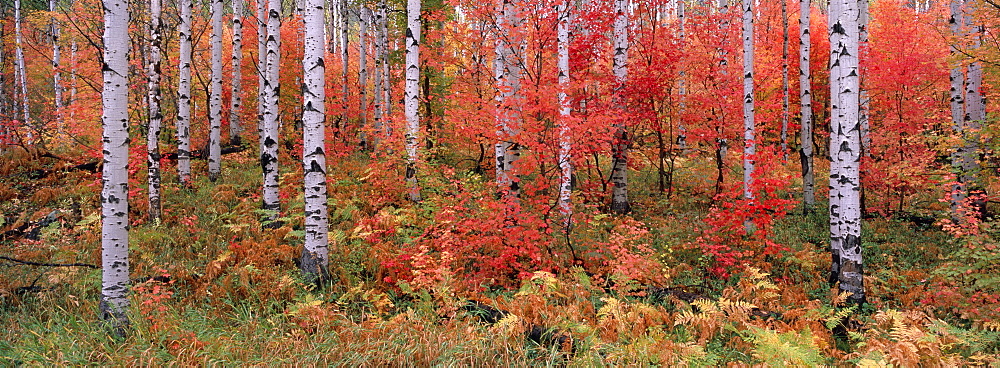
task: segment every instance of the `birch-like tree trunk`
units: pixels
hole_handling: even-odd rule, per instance
[[[755,110],[753,73],[754,69],[754,55],[753,0],[743,0],[742,6],[743,10],[742,22],[743,52],[743,69],[744,73],[743,84],[744,97],[743,102],[743,118],[744,122],[743,133],[744,142],[743,163],[743,198],[749,200],[754,198],[752,190],[756,148],[755,135]]]
[[[232,28],[232,49],[231,64],[232,70],[231,95],[229,119],[229,128],[230,144],[238,146],[241,142],[241,136],[243,129],[241,119],[242,121],[242,55],[243,51],[242,40],[244,9],[244,0],[232,0],[232,9],[233,13]]]
[[[836,283],[839,277],[840,257],[842,250],[842,239],[840,225],[841,217],[831,215],[841,207],[840,202],[841,197],[838,192],[841,187],[834,184],[835,180],[840,177],[841,173],[840,161],[834,158],[833,150],[839,145],[837,120],[841,109],[840,99],[842,66],[839,60],[839,55],[843,48],[841,41],[844,31],[839,19],[841,6],[844,0],[832,0],[827,11],[828,18],[830,45],[829,79],[830,99],[830,140],[829,144],[831,159],[829,173],[830,178],[828,207],[830,214],[831,248],[832,258],[829,282],[832,285]]]
[[[965,101],[965,74],[961,64],[957,63],[950,71],[950,106],[954,133],[964,141],[966,108]],[[951,197],[951,207],[953,219],[960,222],[963,218],[963,205],[968,195],[968,189],[964,179],[963,170],[964,158],[968,156],[965,151],[965,142],[960,142],[954,149],[951,155],[952,166],[957,176],[952,188]],[[949,23],[953,36],[960,39],[964,36],[962,8],[963,0],[951,0],[949,5],[950,11]],[[953,58],[961,52],[956,45],[952,45],[951,52]]]
[[[501,0],[497,13],[497,33],[494,69],[498,90],[496,97],[497,106],[496,119],[498,142],[495,146],[496,176],[499,190],[506,201],[515,202],[519,196],[519,180],[513,166],[519,156],[520,149],[516,139],[520,129],[518,109],[520,98],[522,68],[517,58],[521,45],[519,29],[521,22],[517,7],[514,0]]]
[[[421,0],[407,0],[406,60],[404,102],[404,113],[406,120],[405,149],[407,154],[407,163],[405,177],[409,190],[409,197],[411,201],[417,202],[421,200],[420,190],[417,180],[416,172],[417,166],[417,150],[419,142],[419,130],[420,126],[419,111],[420,54],[421,20]]]
[[[676,142],[678,147],[678,151],[683,155],[687,150],[687,130],[682,117],[687,107],[686,101],[687,91],[687,72],[681,69],[679,73],[678,84],[679,105],[678,112],[678,133],[676,138]],[[687,22],[686,7],[686,1],[677,1],[676,5],[679,39],[681,43],[681,47],[686,47],[687,43],[686,22]]]
[[[268,0],[267,21],[264,110],[262,145],[260,152],[260,160],[263,176],[263,199],[262,208],[267,211],[272,226],[279,225],[275,221],[280,210],[278,171],[278,134],[279,112],[278,100],[280,91],[279,78],[280,52],[280,21],[281,4],[280,0]]]
[[[864,78],[859,78],[859,120],[861,139],[861,154],[864,156],[870,155],[871,139],[870,135],[869,106],[870,99],[867,91],[864,87]],[[869,9],[869,0],[858,0],[859,17],[858,21],[859,25],[859,62],[860,76],[867,75],[864,66],[865,64],[863,60],[868,51],[868,41]]]
[[[7,82],[5,77],[5,73],[0,73],[0,116],[10,116],[10,99],[7,94]],[[11,137],[13,127],[9,126],[9,124],[0,124],[0,151],[6,150],[8,146],[12,142]],[[5,65],[5,60],[4,47],[0,47],[0,65]],[[0,45],[4,44],[5,40],[5,34],[0,34]]]
[[[162,0],[150,0],[149,5],[150,17],[149,32],[150,38],[147,71],[148,87],[147,91],[148,113],[147,147],[149,218],[150,222],[155,224],[159,223],[161,216],[161,209],[160,186],[161,186],[159,137],[163,118],[160,105],[162,99],[160,86],[161,76],[162,42],[162,26],[161,22]]]
[[[613,95],[614,105],[621,115],[613,122],[614,134],[612,145],[612,154],[613,158],[611,180],[613,187],[612,192],[611,209],[613,213],[624,214],[631,211],[630,203],[627,196],[628,148],[631,140],[624,120],[627,110],[624,92],[628,74],[629,27],[628,8],[628,0],[614,0],[613,61],[612,71],[615,78],[615,84]]]
[[[324,0],[306,0],[304,19],[305,37],[304,46],[303,69],[304,88],[303,93],[303,136],[304,194],[305,199],[304,220],[305,239],[300,263],[304,278],[309,282],[320,284],[328,279],[328,221],[325,146],[325,74],[324,53],[325,49]]]
[[[982,61],[974,58],[968,65],[964,99],[965,103],[965,115],[963,119],[961,171],[961,179],[969,196],[976,196],[972,202],[967,204],[968,210],[981,217],[985,209],[986,199],[976,194],[983,194],[983,187],[980,181],[980,166],[978,159],[980,153],[979,132],[986,121],[986,100],[983,90],[983,77],[984,73]],[[964,23],[972,38],[970,46],[971,50],[977,50],[981,45],[985,30],[983,26],[976,24],[973,13],[976,0],[965,0],[965,6]]]
[[[27,81],[24,54],[22,45],[21,14],[21,4],[20,0],[14,0],[15,10],[15,40],[16,46],[15,55],[17,66],[18,83],[20,88],[21,96],[22,118],[23,116],[22,126],[25,127],[25,138],[28,143],[33,142],[34,138],[33,132],[34,128],[31,123],[30,116],[30,107],[28,102],[27,87]]]
[[[349,22],[347,0],[339,0],[340,28],[340,32],[339,36],[340,40],[341,62],[342,98],[341,110],[342,114],[336,128],[338,131],[342,128],[341,123],[346,125],[348,117],[349,85],[349,45],[348,30]]]
[[[177,155],[178,179],[182,186],[190,186],[191,182],[190,141],[191,97],[192,27],[192,0],[179,0],[180,15],[179,36],[180,40],[178,100],[178,113],[176,123],[176,137],[178,142]]]
[[[836,224],[840,230],[830,233],[840,239],[831,239],[831,245],[839,243],[839,253],[835,248],[833,254],[834,268],[837,272],[837,280],[840,291],[850,293],[848,301],[858,304],[864,303],[866,299],[863,282],[863,264],[861,246],[860,160],[861,156],[861,139],[859,119],[860,87],[859,49],[860,45],[859,3],[855,0],[837,0],[841,2],[836,12],[837,22],[833,24],[833,33],[839,33],[839,50],[836,63],[840,67],[838,89],[837,113],[832,115],[832,133],[831,156],[839,169],[839,173],[830,177],[831,195],[836,194],[838,198],[837,205],[831,205],[831,225]]]
[[[382,62],[381,66],[382,80],[381,90],[383,103],[383,121],[385,124],[385,134],[387,138],[392,132],[392,126],[388,121],[388,116],[392,114],[391,85],[390,66],[389,62],[388,21],[389,12],[386,0],[380,0],[379,5],[381,13],[381,17],[378,25],[379,29],[378,34],[380,38],[379,42],[382,46],[382,51],[381,56]]]
[[[223,0],[212,0],[211,8],[212,16],[211,22],[212,26],[211,43],[211,70],[209,116],[210,124],[208,168],[208,177],[213,183],[217,180],[221,172],[221,126],[222,118],[221,114],[222,102],[222,42],[223,24],[222,20],[223,6]]]
[[[375,67],[374,74],[375,78],[374,87],[374,102],[373,147],[377,147],[384,136],[385,108],[387,101],[384,100],[382,91],[385,77],[382,72],[383,68],[384,60],[383,56],[386,50],[386,46],[383,42],[382,28],[381,26],[384,20],[385,14],[380,4],[373,13],[373,25],[375,29],[374,44],[374,59]]]
[[[358,43],[359,79],[359,91],[360,111],[362,132],[368,128],[367,123],[367,104],[368,96],[367,92],[368,80],[368,53],[369,25],[371,24],[372,14],[371,10],[367,6],[362,5],[359,12],[359,39]],[[362,134],[361,141],[366,144],[367,136]]]
[[[572,163],[572,144],[570,128],[570,121],[571,107],[568,95],[570,84],[569,54],[570,40],[570,9],[568,0],[562,0],[558,5],[557,13],[558,19],[557,29],[558,47],[558,79],[559,87],[558,100],[560,107],[560,115],[558,133],[559,142],[558,161],[560,168],[559,194],[558,205],[568,230],[573,213],[571,201],[573,168]]]
[[[128,315],[129,266],[128,249],[129,232],[128,197],[128,157],[129,153],[128,118],[128,54],[129,48],[128,25],[129,20],[128,3],[124,0],[104,0],[104,57],[102,103],[103,144],[102,205],[102,288],[100,306],[100,318],[108,323],[116,335],[123,336],[129,324]]]
[[[51,21],[50,30],[50,34],[53,48],[52,53],[53,80],[54,100],[55,113],[58,130],[61,134],[64,130],[63,107],[63,88],[61,80],[61,73],[60,69],[61,57],[60,34],[60,27],[57,18],[53,17]],[[57,0],[49,0],[49,12],[56,13]]]
[[[813,161],[814,154],[812,108],[812,92],[810,66],[811,39],[810,24],[811,0],[800,0],[800,55],[799,70],[801,119],[800,124],[800,154],[803,182],[803,204],[805,213],[809,213],[815,204],[815,177]]]

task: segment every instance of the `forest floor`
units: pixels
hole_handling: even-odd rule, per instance
[[[636,202],[632,216],[605,216],[598,207],[577,206],[589,216],[567,236],[559,231],[516,230],[528,242],[543,244],[511,258],[515,264],[541,263],[543,270],[510,266],[468,247],[479,233],[460,228],[466,224],[490,224],[469,202],[491,197],[488,177],[431,166],[422,172],[426,200],[420,204],[404,202],[396,176],[360,155],[330,159],[331,281],[320,288],[303,283],[295,263],[302,246],[301,170],[282,174],[283,227],[262,231],[259,170],[250,150],[227,155],[222,178],[214,184],[198,174],[191,188],[179,188],[167,165],[163,188],[163,221],[156,224],[146,220],[143,164],[132,164],[130,264],[133,281],[130,335],[120,340],[108,336],[97,317],[100,283],[100,179],[95,166],[13,149],[0,160],[0,365],[76,365],[157,366],[161,365],[508,366],[731,365],[1000,366],[1000,316],[995,223],[986,222],[976,234],[947,233],[930,216],[875,216],[865,221],[864,243],[868,305],[850,306],[828,286],[827,221],[822,211],[804,217],[799,209],[773,224],[769,240],[782,246],[773,254],[745,254],[724,274],[706,271],[717,265],[704,251],[708,202],[652,194]]]

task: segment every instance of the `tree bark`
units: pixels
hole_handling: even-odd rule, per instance
[[[176,124],[176,135],[178,143],[178,156],[177,160],[178,178],[181,185],[186,187],[191,185],[190,136],[191,102],[191,73],[192,51],[192,36],[191,32],[192,22],[192,0],[179,0],[180,15],[179,36],[180,40],[178,102],[178,112]]]
[[[837,54],[836,64],[840,67],[839,76],[840,82],[832,85],[838,85],[837,112],[831,125],[834,130],[832,134],[831,156],[839,170],[838,175],[830,174],[831,196],[835,193],[838,198],[837,205],[831,205],[831,224],[839,227],[838,231],[831,231],[832,236],[831,245],[839,243],[839,254],[835,251],[833,255],[837,276],[837,281],[840,291],[849,293],[848,301],[857,304],[863,304],[866,299],[863,281],[863,264],[861,246],[860,159],[862,149],[859,119],[859,108],[860,72],[859,68],[860,18],[859,5],[856,0],[837,0],[841,2],[836,12],[837,22],[833,24],[833,33],[838,33],[840,50]]]
[[[953,128],[954,133],[964,141],[966,108],[965,99],[965,73],[961,64],[957,64],[950,70],[950,104]],[[967,185],[964,181],[963,168],[963,159],[968,156],[965,151],[965,142],[960,142],[954,149],[951,155],[953,169],[957,175],[950,194],[952,217],[955,221],[962,221],[964,211],[963,206],[968,195]],[[963,0],[950,0],[950,14],[949,23],[953,36],[960,38],[964,36],[964,17],[961,11]],[[951,48],[951,56],[955,56],[960,52],[955,44]]]
[[[256,70],[258,71],[257,112],[257,123],[258,147],[263,149],[264,143],[263,123],[264,121],[264,111],[266,92],[265,88],[266,82],[266,69],[265,62],[267,51],[266,47],[267,35],[266,21],[267,19],[266,0],[256,0],[257,38],[257,57]]]
[[[804,213],[809,213],[815,204],[815,177],[813,161],[814,157],[812,99],[812,90],[810,72],[811,56],[810,58],[811,46],[810,17],[811,7],[811,0],[800,0],[800,56],[799,71],[800,93],[800,145],[800,156],[802,169],[803,187],[803,201]]]
[[[229,118],[229,137],[231,145],[239,145],[241,142],[241,135],[243,130],[242,123],[242,109],[243,105],[242,98],[242,56],[243,51],[242,38],[243,26],[242,24],[245,13],[243,0],[232,0],[232,7],[233,14],[232,27],[232,52],[231,61],[232,73],[231,96]]]
[[[280,30],[281,22],[280,18],[281,4],[279,0],[268,0],[267,19],[265,82],[263,133],[260,161],[263,175],[263,209],[270,212],[267,220],[275,221],[280,210],[278,171],[278,133],[279,111],[278,100],[280,91],[279,78],[280,52]]]
[[[54,103],[56,121],[59,133],[64,132],[63,105],[64,107],[63,94],[63,89],[61,81],[61,73],[60,68],[61,58],[60,33],[60,28],[57,20],[54,16],[51,21],[50,32],[53,50],[52,55],[53,79]],[[56,0],[49,0],[49,9],[51,13],[56,13]]]
[[[303,275],[307,282],[321,284],[329,278],[327,269],[329,264],[328,249],[328,220],[325,145],[325,74],[324,53],[325,49],[324,0],[306,0],[304,19],[305,33],[303,67],[304,90],[303,123],[303,136],[304,194],[305,200],[304,219],[305,240],[300,264]]]
[[[756,149],[755,132],[755,110],[753,73],[754,67],[754,55],[753,0],[743,0],[742,34],[743,40],[743,69],[744,73],[743,84],[744,97],[743,102],[743,118],[744,122],[743,133],[744,142],[743,163],[743,198],[749,200],[755,199],[752,191]]]
[[[362,132],[368,129],[367,122],[367,108],[368,96],[367,92],[368,80],[368,62],[367,64],[368,54],[369,25],[372,17],[372,11],[366,6],[362,5],[360,10],[359,35],[358,47],[359,75],[359,91],[360,113]],[[362,133],[361,139],[364,144],[367,139],[366,134]]]
[[[790,89],[789,86],[789,36],[788,21],[787,0],[781,0],[782,26],[782,98],[782,119],[780,135],[781,145],[781,153],[783,161],[787,161],[788,157],[788,138]]]
[[[624,117],[627,112],[627,104],[625,100],[624,91],[628,75],[629,26],[628,11],[628,0],[614,0],[614,15],[613,45],[614,53],[612,71],[615,78],[615,85],[613,93],[614,106],[620,112],[620,116],[613,122],[614,135],[612,145],[612,154],[613,158],[611,180],[613,185],[612,190],[611,210],[613,213],[624,214],[630,212],[631,208],[627,193],[628,181],[628,148],[630,144],[630,139]]]
[[[416,174],[418,154],[417,150],[420,139],[419,134],[420,123],[419,110],[420,53],[421,21],[421,7],[420,0],[407,0],[406,58],[404,110],[407,126],[405,138],[405,149],[407,153],[407,164],[405,177],[409,190],[409,197],[411,201],[418,202],[422,200]]]
[[[374,40],[374,48],[375,52],[374,59],[375,64],[374,103],[374,129],[373,146],[378,147],[381,141],[386,135],[384,129],[386,118],[385,110],[387,102],[384,97],[383,92],[385,81],[385,76],[383,73],[384,59],[384,55],[386,51],[382,30],[382,25],[385,20],[385,13],[381,3],[379,4],[374,13],[374,19],[373,24],[376,29]]]
[[[30,106],[28,101],[27,86],[27,81],[24,54],[22,45],[21,14],[20,10],[21,6],[20,0],[15,0],[15,40],[16,46],[15,55],[17,66],[18,83],[20,88],[21,96],[22,117],[23,117],[22,125],[25,129],[25,139],[29,144],[34,141],[34,132],[35,127],[31,124],[30,115]]]
[[[128,197],[128,161],[129,149],[128,126],[128,58],[129,44],[128,29],[129,15],[127,2],[123,0],[104,0],[103,5],[105,17],[104,32],[104,62],[103,75],[104,85],[102,93],[103,113],[102,117],[104,146],[102,184],[102,289],[100,305],[101,319],[108,322],[114,334],[123,337],[129,324],[128,315],[129,266],[128,249],[129,232]]]
[[[161,207],[160,188],[161,184],[160,167],[161,156],[159,146],[159,139],[163,117],[160,105],[162,97],[160,84],[161,78],[162,40],[162,27],[161,23],[162,7],[162,0],[150,0],[149,4],[150,14],[149,32],[150,36],[147,71],[148,87],[147,91],[148,111],[147,148],[148,183],[149,221],[154,224],[160,223],[161,215]]]
[[[519,178],[513,166],[519,157],[520,148],[516,141],[520,129],[519,110],[522,69],[518,59],[521,44],[519,30],[521,20],[514,0],[501,0],[500,7],[497,11],[497,34],[494,70],[496,76],[498,92],[496,98],[497,106],[496,119],[498,142],[495,146],[496,170],[497,183],[502,197],[512,204],[518,201],[519,193]]]
[[[558,5],[557,13],[558,19],[557,31],[558,45],[558,81],[559,87],[558,100],[560,107],[560,115],[558,131],[559,141],[558,161],[560,168],[559,194],[558,205],[565,224],[569,229],[573,212],[571,200],[572,188],[572,144],[570,126],[570,120],[571,108],[568,94],[570,87],[569,51],[570,45],[570,17],[571,11],[567,0],[562,0]]]
[[[835,185],[841,175],[841,162],[834,157],[834,150],[839,147],[838,134],[838,121],[840,114],[841,66],[839,56],[843,48],[841,41],[844,31],[840,22],[840,10],[844,0],[832,0],[829,5],[828,16],[830,47],[829,81],[830,95],[830,141],[829,145],[830,153],[830,167],[829,204],[832,260],[829,281],[830,285],[835,285],[839,277],[840,269],[840,253],[842,252],[841,217],[833,214],[839,212],[841,196],[838,192],[841,186]]]
[[[211,85],[209,113],[210,124],[209,145],[208,176],[211,182],[216,182],[221,172],[221,126],[222,118],[221,114],[222,102],[222,42],[223,24],[222,20],[223,6],[223,0],[212,0],[211,7],[212,17],[211,22],[212,26],[211,45]]]

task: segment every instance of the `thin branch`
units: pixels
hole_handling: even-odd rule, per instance
[[[0,260],[4,260],[18,264],[23,265],[35,266],[50,267],[85,267],[93,269],[98,269],[99,267],[95,265],[83,263],[43,263],[21,260],[9,257],[4,256],[0,256]]]

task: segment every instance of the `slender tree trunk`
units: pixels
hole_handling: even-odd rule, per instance
[[[304,20],[305,32],[303,67],[304,73],[303,142],[304,188],[305,204],[304,217],[305,241],[300,263],[304,278],[309,282],[320,284],[328,279],[328,221],[325,146],[325,77],[324,54],[325,49],[324,0],[306,0]]]
[[[348,117],[349,89],[349,43],[348,32],[349,22],[347,0],[339,0],[340,9],[339,9],[341,24],[339,37],[340,37],[342,77],[342,102],[341,107],[342,113],[339,124],[334,128],[338,131],[346,128]]]
[[[267,24],[266,26],[267,15],[266,4],[267,0],[256,0],[257,38],[257,58],[256,69],[258,73],[257,110],[257,121],[258,147],[262,149],[264,145],[264,134],[263,130],[266,93],[266,70],[265,61],[267,53],[266,45],[267,37]]]
[[[966,83],[964,70],[960,63],[950,70],[950,103],[954,133],[965,141],[965,118],[966,114],[965,91],[964,87]],[[964,211],[963,206],[968,195],[968,188],[963,179],[964,158],[968,156],[965,150],[966,143],[960,142],[954,149],[951,155],[952,165],[957,177],[952,188],[951,197],[951,207],[953,220],[962,221],[964,217]],[[949,21],[952,33],[957,38],[964,37],[962,7],[963,0],[950,0],[950,16]],[[961,51],[954,44],[951,49],[953,57]]]
[[[839,146],[838,135],[838,122],[840,118],[841,103],[840,99],[842,66],[839,55],[843,48],[842,39],[844,31],[839,19],[843,0],[832,0],[829,5],[828,16],[830,47],[829,81],[830,91],[830,140],[829,145],[831,161],[830,166],[829,204],[831,240],[831,250],[832,258],[829,282],[831,286],[837,283],[840,271],[840,256],[842,252],[841,217],[832,215],[839,212],[841,196],[839,192],[841,186],[833,184],[841,177],[841,162],[834,157],[834,151]]]
[[[150,21],[149,30],[150,38],[147,70],[148,86],[147,94],[149,119],[147,133],[147,148],[149,219],[151,223],[155,224],[159,223],[161,216],[160,181],[160,162],[161,156],[159,146],[159,138],[163,116],[160,105],[162,99],[160,85],[161,76],[162,42],[161,26],[162,0],[150,0],[149,6],[150,12]]]
[[[744,133],[743,172],[743,199],[751,200],[755,197],[752,192],[756,145],[755,136],[755,110],[753,73],[754,67],[754,57],[753,0],[743,0],[743,24],[742,28],[743,34],[743,69],[744,73],[743,84],[744,99],[743,106]]]
[[[864,157],[870,155],[871,139],[870,135],[869,106],[869,98],[867,89],[864,88],[864,78],[859,78],[859,120],[861,140],[861,153]],[[859,17],[858,21],[859,25],[859,52],[858,56],[859,62],[860,76],[867,76],[864,59],[868,51],[868,38],[869,12],[869,0],[858,0]]]
[[[383,23],[385,15],[380,4],[374,12],[373,25],[375,29],[374,44],[375,79],[374,88],[374,135],[373,144],[376,148],[385,136],[384,132],[385,114],[384,112],[387,101],[384,101],[382,90],[385,76],[382,74],[384,61],[383,57],[386,47],[383,40],[381,24]]]
[[[191,185],[190,139],[191,105],[191,73],[192,51],[192,35],[191,31],[192,21],[192,0],[180,0],[179,5],[181,15],[180,19],[179,34],[180,41],[178,101],[178,112],[176,124],[176,134],[178,143],[177,154],[178,179],[181,184],[186,187]]]
[[[421,7],[420,0],[407,0],[407,9],[406,52],[406,72],[405,97],[404,112],[407,124],[407,129],[405,137],[405,147],[407,154],[407,164],[405,176],[409,190],[409,197],[411,201],[417,202],[421,201],[420,189],[418,185],[416,173],[417,158],[417,149],[420,141],[419,132],[420,125],[419,110],[420,53],[421,21]]]
[[[687,72],[682,69],[679,73],[678,85],[679,105],[677,116],[678,133],[676,139],[679,152],[683,155],[687,150],[687,130],[683,118],[686,108],[687,82],[686,78]],[[686,24],[687,19],[686,12],[686,1],[677,1],[677,14],[679,26],[679,37],[682,47],[686,47],[687,43]]]
[[[558,5],[558,23],[557,27],[558,47],[558,79],[559,87],[558,100],[560,107],[560,115],[558,132],[559,140],[558,162],[560,167],[559,198],[558,203],[565,225],[569,228],[573,212],[571,200],[573,167],[572,162],[572,144],[570,126],[570,120],[571,108],[568,96],[570,85],[569,52],[570,44],[570,13],[569,0],[562,0]]]
[[[19,84],[22,100],[22,114],[23,118],[22,125],[25,129],[25,138],[28,143],[34,142],[34,129],[30,119],[30,106],[28,102],[27,87],[27,81],[24,54],[22,44],[21,15],[20,11],[21,5],[21,0],[14,0],[15,10],[15,40],[16,46],[15,55],[17,66],[18,84]]]
[[[497,98],[497,128],[498,142],[495,147],[497,180],[502,197],[513,205],[519,198],[519,178],[513,167],[519,156],[519,147],[516,141],[520,128],[518,107],[520,102],[521,78],[521,66],[517,59],[521,46],[519,31],[521,20],[514,0],[502,0],[498,10],[496,52],[494,68],[498,89]]]
[[[381,37],[382,51],[382,69],[383,79],[382,90],[384,106],[383,112],[386,124],[386,137],[392,134],[392,125],[388,123],[388,118],[392,113],[393,103],[391,97],[391,81],[390,66],[388,57],[389,53],[388,30],[388,19],[389,13],[386,0],[380,0],[379,4],[382,14],[381,21],[379,25],[379,36]]]
[[[108,323],[116,335],[124,336],[129,325],[128,314],[129,267],[128,248],[129,233],[128,198],[128,157],[129,153],[128,120],[128,58],[129,44],[128,29],[129,15],[127,2],[123,0],[104,0],[103,5],[105,17],[104,32],[104,62],[103,75],[104,85],[102,93],[103,113],[103,155],[102,193],[102,289],[100,305],[101,319]]]
[[[628,153],[630,139],[625,120],[627,109],[624,93],[624,89],[627,82],[628,68],[629,35],[628,0],[614,0],[614,21],[613,42],[614,54],[612,70],[615,77],[615,86],[613,97],[615,108],[620,111],[620,116],[613,122],[614,134],[612,145],[612,154],[613,158],[611,180],[613,185],[612,192],[611,209],[613,213],[624,214],[630,212],[631,208],[627,193]]]
[[[70,49],[71,69],[69,85],[70,85],[69,92],[69,97],[68,104],[74,104],[76,101],[77,86],[76,81],[78,59],[77,58],[78,45],[75,39],[71,41]],[[69,109],[69,119],[75,119],[75,109]]]
[[[800,108],[801,112],[800,131],[800,154],[803,182],[803,201],[804,213],[809,213],[815,204],[815,177],[813,161],[814,153],[812,107],[812,89],[810,75],[810,62],[811,43],[810,22],[811,0],[800,0],[800,61],[799,66],[800,76]]]
[[[0,116],[10,116],[10,99],[7,94],[7,82],[5,77],[5,73],[0,73]],[[0,152],[5,151],[9,144],[11,144],[13,140],[11,138],[13,127],[6,123],[0,123]],[[5,60],[4,47],[0,46],[0,61],[0,65],[5,65]],[[0,32],[0,45],[5,45],[6,32]]]
[[[780,136],[782,157],[783,161],[787,161],[788,157],[788,142],[789,110],[790,89],[789,86],[789,38],[787,0],[781,0],[782,24],[783,35],[782,50],[782,120]]]
[[[974,58],[968,66],[964,100],[966,109],[965,110],[963,136],[963,144],[961,164],[962,181],[969,196],[984,194],[984,189],[980,179],[980,166],[978,159],[980,153],[979,132],[986,121],[986,98],[983,92],[983,77],[984,73],[982,61]],[[973,50],[980,48],[985,30],[983,26],[975,24],[973,12],[976,0],[965,0],[967,14],[964,17],[965,24],[971,33],[972,39],[970,47]],[[968,206],[970,211],[975,211],[975,214],[981,218],[985,209],[986,199],[978,195]]]
[[[222,118],[221,114],[222,102],[222,42],[223,24],[222,20],[223,6],[223,0],[212,0],[211,8],[212,13],[211,58],[211,85],[209,113],[210,124],[208,170],[209,178],[213,183],[217,180],[221,172],[221,126]]]
[[[61,134],[64,130],[63,107],[63,89],[61,79],[60,62],[61,64],[60,29],[57,19],[53,17],[50,27],[50,32],[53,50],[52,55],[53,79],[54,101],[55,113],[58,130]],[[56,13],[56,0],[49,0],[49,4],[50,12]]]
[[[359,90],[360,112],[362,132],[368,128],[367,123],[367,105],[368,99],[367,95],[368,77],[368,52],[369,26],[372,15],[371,11],[367,6],[361,5],[360,14],[358,48],[359,74]],[[361,139],[364,144],[367,138],[363,132]]]
[[[280,0],[268,0],[268,7],[266,52],[263,139],[260,160],[263,176],[263,200],[262,209],[270,211],[268,220],[275,221],[280,210],[278,171],[278,135],[279,113],[278,99],[280,91],[279,78],[280,52],[280,30],[281,22],[280,18],[281,4]],[[272,222],[272,226],[278,225]]]
[[[243,0],[232,0],[232,9],[233,13],[232,28],[232,50],[231,63],[232,71],[231,98],[229,118],[229,136],[231,145],[239,145],[241,142],[241,135],[243,130],[242,123],[242,108],[243,104],[242,99],[242,58],[243,54],[242,37],[243,28],[242,24],[245,13]]]
[[[840,33],[840,51],[837,55],[837,64],[841,67],[840,74],[838,110],[832,125],[834,130],[831,148],[831,156],[840,169],[838,176],[831,175],[831,193],[835,193],[839,198],[837,207],[831,206],[831,222],[839,225],[836,242],[840,244],[839,255],[834,252],[834,260],[837,265],[837,280],[840,291],[850,293],[848,301],[858,304],[864,303],[866,299],[863,283],[863,264],[861,246],[860,168],[861,148],[861,140],[859,118],[859,90],[860,84],[859,55],[860,31],[858,2],[854,0],[838,0],[842,2],[836,14],[838,22],[833,24],[834,33]]]

